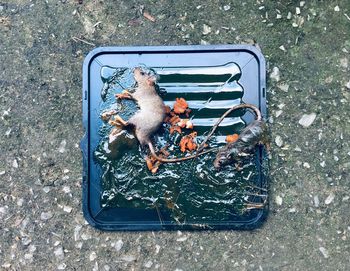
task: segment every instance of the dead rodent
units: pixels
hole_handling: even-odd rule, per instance
[[[268,142],[267,137],[266,124],[262,119],[260,111],[254,106],[245,104],[244,106],[248,108],[253,109],[257,116],[257,118],[246,127],[242,130],[237,140],[234,142],[229,143],[220,149],[219,150],[214,161],[214,168],[219,169],[227,164],[231,164],[239,161],[239,159],[252,153],[255,149],[258,144],[264,144],[267,146]]]
[[[199,155],[214,151],[214,149],[204,151],[195,155],[178,158],[164,158],[157,155],[155,149],[151,140],[151,136],[159,129],[165,117],[165,106],[163,101],[156,91],[156,86],[155,84],[157,79],[156,75],[144,69],[138,67],[133,70],[135,80],[137,85],[133,93],[126,91],[115,96],[120,99],[132,99],[136,101],[140,109],[127,121],[124,120],[117,114],[114,119],[109,122],[114,125],[120,124],[124,127],[133,127],[136,137],[142,146],[147,145],[149,148],[152,156],[159,161],[165,163],[170,163],[179,162],[197,157]]]
[[[252,109],[256,114],[258,123],[254,124],[259,127],[263,123],[259,109],[252,105],[248,104],[242,104],[234,106],[226,111],[213,127],[211,131],[199,147],[196,154],[184,157],[176,158],[164,158],[157,155],[154,147],[151,141],[151,137],[159,128],[163,122],[165,115],[165,106],[163,101],[157,93],[155,86],[156,79],[156,75],[139,67],[138,67],[133,70],[135,80],[137,85],[133,93],[126,91],[115,96],[120,99],[135,99],[140,109],[127,121],[124,120],[117,114],[114,119],[109,121],[111,125],[120,125],[124,127],[133,127],[136,137],[142,146],[146,145],[149,147],[151,155],[157,160],[164,163],[172,163],[179,162],[195,158],[203,154],[213,152],[218,150],[218,148],[212,148],[207,150],[203,150],[207,142],[222,121],[228,114],[237,109],[244,108]],[[236,149],[241,150],[247,150],[247,148],[253,148],[256,144],[254,140],[260,138],[259,130],[256,135],[253,130],[247,127],[242,132],[238,141],[246,143],[245,149],[237,143],[236,145],[229,144],[219,150],[214,165],[219,165],[220,166],[227,162],[229,163],[231,155],[234,155]],[[248,134],[248,129],[251,134],[252,132],[252,136],[247,142]],[[108,114],[104,114],[109,118]]]

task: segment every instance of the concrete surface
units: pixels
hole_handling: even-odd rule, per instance
[[[349,217],[350,165],[350,67],[350,0],[324,1],[227,1],[215,0],[209,1],[163,0],[151,1],[101,0],[97,1],[49,0],[6,0],[0,2],[0,191],[0,270],[11,270],[189,270],[350,270],[350,221]],[[271,178],[271,210],[269,218],[261,229],[251,232],[145,232],[139,233],[99,232],[85,223],[81,210],[81,156],[78,144],[83,133],[81,123],[81,69],[84,56],[94,47],[109,45],[151,45],[252,43],[252,39],[258,42],[267,59],[272,77],[268,83],[268,93],[272,143]],[[298,124],[303,115],[316,113],[316,119],[308,128]],[[139,12],[141,3],[156,19],[156,23],[144,18]]]

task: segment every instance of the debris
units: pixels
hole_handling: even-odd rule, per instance
[[[325,259],[326,257],[326,260],[329,256],[328,250],[326,248],[322,247],[320,247],[319,250],[322,254]]]
[[[282,147],[283,145],[283,140],[281,136],[277,135],[275,139],[275,142],[278,147]]]
[[[277,82],[280,81],[280,71],[278,67],[273,67],[273,69],[270,75],[270,77],[272,80]]]
[[[283,46],[285,45],[282,45],[278,48],[281,50],[285,52],[287,51],[285,47]]]
[[[326,198],[325,203],[327,205],[331,204],[333,201],[335,197],[336,196],[332,193],[330,193],[330,195]]]
[[[312,114],[304,114],[300,120],[299,119],[299,124],[303,126],[304,127],[308,127],[313,123],[316,118],[316,114],[314,113],[310,113]]]
[[[90,253],[89,259],[90,261],[94,261],[97,257],[96,251],[95,253],[94,251]]]
[[[66,144],[66,140],[62,140],[59,146],[58,150],[60,153],[64,153],[65,151]]]
[[[289,88],[289,85],[285,83],[279,83],[277,86],[279,89],[285,92],[288,92]]]
[[[179,143],[181,152],[185,152],[186,150],[190,151],[195,150],[197,149],[197,145],[194,141],[195,137],[197,136],[197,132],[192,132],[192,133],[181,138],[180,145]]]
[[[339,12],[340,10],[339,6],[338,5],[334,7],[334,11]]]
[[[173,109],[176,114],[180,114],[185,113],[186,109],[188,108],[188,104],[184,98],[176,98],[176,101],[174,105]]]
[[[223,7],[224,11],[227,11],[231,9],[230,5],[224,5]]]
[[[43,220],[48,220],[52,218],[53,217],[53,213],[50,211],[46,212],[42,212],[40,217],[42,221]]]
[[[345,86],[346,86],[346,88],[350,90],[350,81],[348,81]]]
[[[115,243],[113,245],[116,250],[116,251],[120,251],[124,244],[124,242],[120,239]]]
[[[315,194],[313,201],[314,199],[314,205],[317,209],[319,206],[319,197],[316,195]]]
[[[227,135],[225,139],[226,142],[228,143],[232,143],[238,140],[239,136],[238,134],[233,134],[231,135]]]
[[[211,27],[205,24],[203,24],[203,30],[202,34],[204,35],[208,35],[211,31]]]
[[[146,268],[151,268],[153,264],[154,263],[150,260],[146,262],[145,261],[144,266]]]
[[[64,206],[63,209],[63,211],[67,213],[71,213],[72,209],[72,207],[68,206]]]
[[[281,206],[283,202],[283,200],[281,196],[276,196],[275,201],[277,205]]]
[[[93,46],[95,46],[95,44],[87,41],[83,39],[73,36],[71,39],[75,42],[78,42],[79,41],[86,44]]]
[[[14,159],[12,165],[13,168],[18,168],[18,163],[16,159]]]
[[[156,21],[155,17],[150,14],[149,12],[145,11],[143,11],[143,16],[148,20],[152,22],[155,22]]]
[[[309,163],[308,162],[304,162],[303,165],[303,167],[309,169],[311,167]]]
[[[131,262],[136,260],[136,257],[132,255],[125,255],[120,258],[122,261],[128,262]]]
[[[341,58],[340,61],[340,66],[345,69],[347,69],[349,65],[349,62],[347,58],[345,57],[343,58]]]
[[[57,258],[60,260],[63,260],[64,258],[64,251],[62,246],[58,247],[54,252],[54,254],[56,257]]]

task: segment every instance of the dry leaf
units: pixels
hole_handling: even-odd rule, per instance
[[[149,20],[149,21],[154,22],[156,21],[155,17],[152,16],[149,12],[145,11],[144,10],[143,15],[144,17]]]
[[[198,133],[194,132],[181,138],[180,145],[179,143],[181,152],[185,152],[186,150],[190,151],[195,150],[197,149],[197,145],[194,141],[197,134]]]
[[[188,104],[184,98],[176,98],[176,103],[175,101],[174,107],[173,109],[176,114],[180,114],[185,113],[187,108],[188,108]]]
[[[234,134],[230,135],[227,135],[225,141],[228,143],[232,143],[238,140],[239,136],[238,134]]]

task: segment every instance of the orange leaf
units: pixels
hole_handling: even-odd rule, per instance
[[[146,157],[145,161],[146,159],[146,163],[148,170],[152,171],[153,167],[153,164],[150,158],[148,157]]]
[[[175,113],[180,114],[185,113],[186,109],[188,108],[188,104],[184,98],[176,98],[176,103],[175,101],[174,107],[173,109]]]
[[[230,135],[227,135],[225,141],[228,143],[232,143],[238,140],[239,136],[238,134],[234,134]]]

